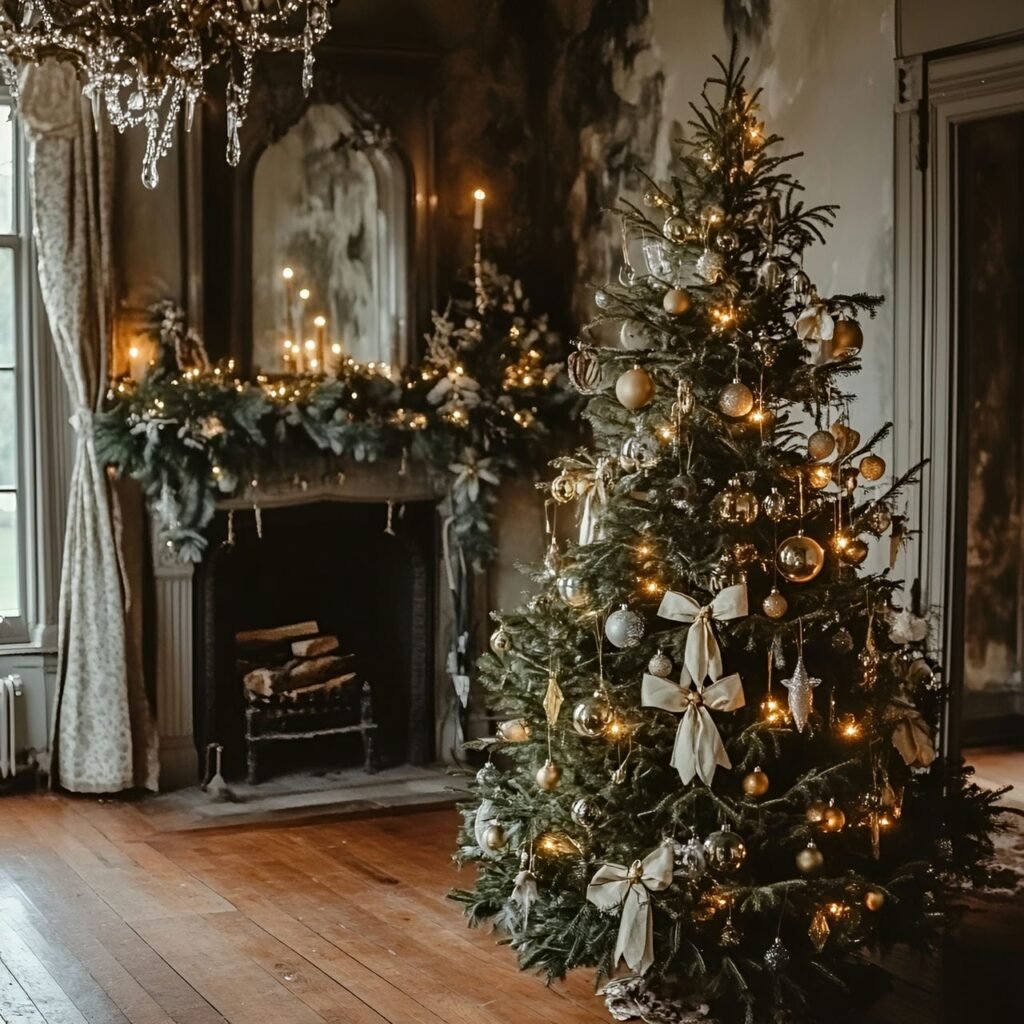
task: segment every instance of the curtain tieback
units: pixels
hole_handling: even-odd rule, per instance
[[[69,422],[77,434],[91,433],[92,431],[94,416],[93,410],[86,406],[79,406],[72,414],[69,419]]]

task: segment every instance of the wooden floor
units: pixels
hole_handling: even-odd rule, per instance
[[[445,893],[461,879],[449,860],[456,815],[448,809],[362,819],[322,820],[196,829],[199,820],[161,810],[159,800],[136,804],[41,796],[0,798],[0,1022],[6,1024],[385,1024],[595,1024],[609,1021],[584,974],[552,989],[516,970],[512,955],[485,932],[468,930]],[[989,1009],[991,1021],[1017,1020],[1016,971],[1024,956],[1024,908],[1016,896],[989,894],[951,940],[944,963],[905,950],[885,963],[897,975],[895,989],[870,1018],[871,1024],[956,1024]]]
[[[593,1024],[608,1021],[583,975],[553,990],[515,970],[513,957],[486,932],[466,930],[458,908],[444,897],[460,876],[449,860],[456,820],[452,810],[302,825],[181,832],[165,831],[136,805],[36,796],[0,800],[0,1019],[7,1024],[251,1024]]]

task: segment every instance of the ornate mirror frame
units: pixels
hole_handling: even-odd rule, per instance
[[[340,104],[389,132],[409,183],[406,251],[394,266],[393,284],[404,293],[394,297],[394,309],[405,311],[391,361],[401,366],[417,356],[419,330],[436,304],[434,139],[433,54],[327,46],[319,48],[314,86],[309,96],[303,96],[293,61],[286,57],[271,57],[257,64],[249,112],[241,132],[242,156],[238,167],[230,168],[224,160],[225,112],[222,104],[207,103],[185,150],[182,176],[186,273],[186,303],[190,321],[201,325],[210,358],[233,358],[242,375],[252,374],[253,189],[256,166],[267,147],[282,137],[313,104]]]

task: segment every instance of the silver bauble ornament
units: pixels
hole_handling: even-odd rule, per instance
[[[656,187],[652,186],[645,191],[642,198],[644,205],[650,208],[661,208],[669,205],[670,201],[668,196],[662,191]]]
[[[570,812],[571,818],[575,824],[589,831],[600,821],[601,815],[597,804],[592,798],[580,797],[573,802]]]
[[[615,390],[618,401],[627,409],[634,410],[642,408],[651,402],[655,393],[655,385],[653,380],[646,370],[639,367],[635,367],[622,373],[616,381]]]
[[[795,583],[805,583],[811,581],[820,573],[825,561],[825,552],[817,541],[802,534],[797,534],[781,542],[776,552],[776,563],[780,573],[789,581]]]
[[[653,468],[660,460],[662,452],[661,445],[657,438],[641,429],[624,439],[620,450],[620,459],[625,469],[646,469]]]
[[[852,653],[854,646],[854,641],[852,635],[848,629],[842,627],[833,634],[831,641],[832,649],[838,653],[845,654]]]
[[[690,231],[687,222],[681,217],[677,215],[671,215],[665,221],[663,227],[663,235],[668,240],[677,243],[682,243],[688,238]]]
[[[754,395],[750,388],[740,380],[734,380],[721,389],[718,398],[718,407],[723,414],[732,418],[742,417],[750,413],[754,405]]]
[[[812,282],[807,274],[801,268],[793,274],[791,281],[792,288],[796,296],[801,297],[809,295],[813,288]]]
[[[720,253],[706,249],[696,261],[695,268],[696,272],[709,283],[716,284],[724,277],[724,259]]]
[[[492,786],[496,784],[500,776],[500,771],[493,762],[488,761],[476,772],[476,783],[480,786]]]
[[[602,736],[614,718],[614,712],[606,697],[600,693],[596,693],[591,697],[585,699],[576,705],[573,712],[573,725],[575,730],[579,735],[591,738],[597,738]]]
[[[626,320],[621,324],[619,333],[620,343],[624,349],[637,351],[652,348],[653,340],[646,326],[631,320]]]
[[[675,316],[683,315],[688,312],[692,305],[692,299],[690,295],[686,290],[678,288],[671,288],[663,295],[663,307],[666,313]]]
[[[710,834],[704,842],[703,848],[709,869],[723,875],[734,875],[740,870],[747,856],[746,847],[741,837],[730,829],[726,824],[720,830]]]
[[[644,636],[646,628],[644,620],[640,615],[623,605],[609,615],[605,624],[605,634],[608,640],[615,646],[621,649],[636,646]]]
[[[740,243],[739,236],[732,229],[725,229],[718,232],[715,241],[716,246],[724,253],[732,253],[737,249]]]
[[[498,655],[504,654],[510,650],[512,645],[511,636],[504,628],[500,626],[492,632],[489,641],[492,652]]]
[[[791,959],[791,955],[778,936],[773,942],[764,955],[764,961],[769,970],[776,973],[783,971],[788,965]]]
[[[557,763],[548,758],[536,773],[535,779],[538,787],[543,791],[548,792],[552,791],[557,787],[561,780],[562,774],[562,769]]]
[[[695,509],[700,497],[700,487],[693,477],[686,474],[680,474],[672,479],[668,486],[668,494],[669,500],[673,507],[681,511],[691,512]]]
[[[502,850],[507,844],[507,836],[504,829],[500,823],[496,822],[492,822],[485,831],[483,839],[485,848],[490,851],[495,852]]]
[[[758,267],[757,278],[758,285],[766,291],[773,291],[780,286],[784,278],[784,276],[781,266],[773,259],[768,258]]]
[[[570,573],[559,575],[556,585],[560,597],[568,607],[580,607],[586,604],[587,598],[586,592],[578,576]]]
[[[671,658],[663,651],[660,650],[655,652],[650,659],[647,667],[649,673],[660,678],[667,678],[673,670],[673,663]]]
[[[601,309],[606,309],[612,304],[612,298],[610,294],[603,289],[598,289],[595,293],[594,297],[595,305]]]
[[[773,588],[762,602],[762,607],[765,614],[768,618],[775,619],[780,619],[784,617],[788,609],[788,602],[784,595],[776,588]]]
[[[675,875],[691,880],[696,880],[703,876],[707,869],[707,859],[705,855],[703,845],[697,837],[693,836],[684,844],[676,843],[675,848]]]

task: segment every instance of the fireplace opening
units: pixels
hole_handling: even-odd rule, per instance
[[[436,566],[436,505],[424,500],[394,508],[390,534],[387,504],[325,501],[260,511],[218,512],[212,531],[211,554],[194,575],[195,630],[194,729],[201,755],[209,742],[223,745],[225,776],[264,779],[283,772],[357,766],[381,767],[429,763],[434,757],[433,691]]]

